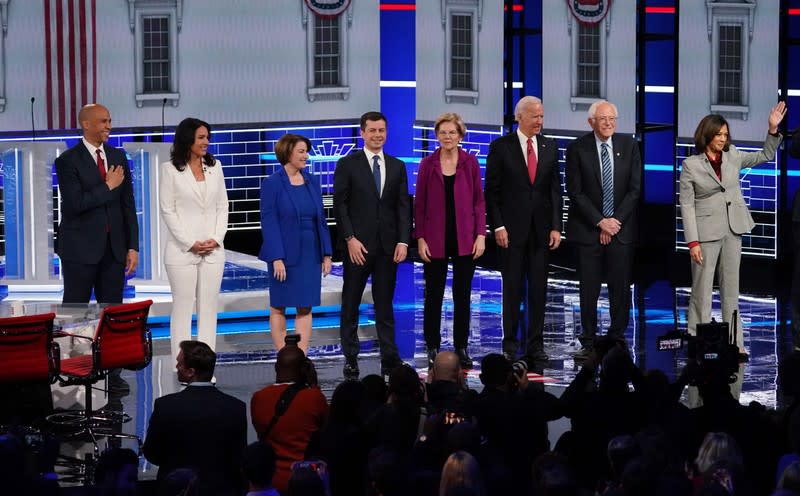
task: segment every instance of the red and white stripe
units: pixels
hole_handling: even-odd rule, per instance
[[[97,59],[95,50],[96,44],[96,0],[44,0],[44,20],[46,73],[47,125],[48,129],[66,129],[79,127],[78,112],[83,105],[96,101],[96,89]]]

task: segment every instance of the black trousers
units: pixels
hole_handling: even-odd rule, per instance
[[[97,264],[84,264],[61,260],[61,267],[64,284],[62,304],[89,304],[93,288],[95,293],[95,298],[98,303],[121,303],[125,281],[125,264],[117,261],[112,253],[110,240],[106,237],[104,255]]]
[[[393,256],[381,253],[372,254],[380,248],[367,253],[365,264],[360,266],[352,263],[345,250],[343,262],[343,277],[342,304],[340,318],[340,336],[343,353],[347,359],[355,359],[360,351],[359,339],[357,334],[359,307],[368,278],[372,275],[372,293],[374,304],[376,326],[382,362],[388,363],[399,361],[399,356],[395,340],[395,327],[393,309],[393,300],[396,282],[397,265],[393,260]]]
[[[441,320],[443,299],[447,276],[448,258],[434,259],[424,265],[425,290],[424,295],[424,334],[426,345],[430,348],[439,348],[441,341]],[[452,257],[453,269],[453,279],[452,288],[454,308],[453,327],[453,336],[455,349],[466,348],[468,344],[470,317],[470,301],[471,287],[475,266],[472,255]]]
[[[582,331],[579,339],[584,345],[591,346],[598,332],[597,305],[604,273],[606,274],[611,322],[607,334],[622,339],[628,326],[631,295],[630,289],[632,260],[634,253],[633,244],[621,244],[615,236],[608,245],[594,244],[577,246],[577,263],[580,286],[579,293]]]
[[[526,336],[525,353],[531,355],[544,351],[543,330],[546,305],[546,296],[548,273],[549,250],[546,245],[536,242],[534,230],[532,228],[527,243],[521,246],[509,245],[508,249],[500,249],[503,287],[502,293],[503,303],[503,351],[515,354],[519,346],[517,335]],[[527,334],[521,327],[521,304],[527,288]]]

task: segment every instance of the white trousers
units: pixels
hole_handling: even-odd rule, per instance
[[[224,263],[208,263],[202,260],[199,264],[185,265],[166,265],[166,271],[170,284],[173,297],[173,301],[170,322],[170,334],[172,358],[176,358],[180,350],[179,345],[181,341],[191,339],[191,328],[193,308],[196,299],[197,319],[197,339],[208,344],[214,351],[216,347],[216,333],[218,301],[224,267]]]

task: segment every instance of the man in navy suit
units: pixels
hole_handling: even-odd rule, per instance
[[[368,112],[361,116],[360,125],[364,149],[339,159],[334,176],[334,211],[337,223],[340,247],[344,248],[342,304],[340,323],[341,343],[346,361],[343,372],[345,378],[357,378],[359,374],[357,358],[360,348],[357,334],[358,320],[358,309],[368,277],[372,275],[372,292],[381,359],[381,374],[386,375],[401,362],[396,345],[392,302],[395,289],[397,264],[406,259],[411,227],[411,216],[405,163],[385,153],[383,149],[387,132],[387,120],[381,112]]]
[[[575,140],[566,149],[566,189],[571,201],[566,232],[568,241],[577,245],[577,261],[580,286],[579,293],[582,332],[579,338],[583,346],[579,352],[579,356],[586,357],[592,349],[597,331],[597,306],[604,268],[606,269],[611,322],[608,331],[609,336],[622,339],[629,323],[631,269],[638,226],[637,217],[641,188],[642,166],[638,144],[631,136],[616,134],[617,107],[603,99],[590,105],[587,121],[594,131]]]
[[[487,216],[498,247],[502,278],[503,320],[503,354],[512,362],[520,345],[517,339],[521,318],[520,305],[527,289],[528,328],[523,358],[529,367],[547,362],[548,357],[544,349],[543,334],[546,300],[549,252],[558,248],[561,241],[562,218],[561,209],[561,188],[558,149],[555,141],[542,135],[544,108],[540,98],[526,96],[519,100],[515,108],[515,118],[518,123],[516,131],[491,142],[486,164],[485,192]]]
[[[167,395],[155,400],[142,452],[147,460],[159,467],[157,478],[161,482],[172,470],[190,467],[198,472],[200,495],[241,495],[243,491],[240,469],[243,451],[247,443],[247,424],[246,403],[218,390],[212,382],[216,359],[216,355],[207,344],[200,341],[181,341],[176,367],[179,382],[189,384],[183,391]]]
[[[83,132],[81,141],[58,157],[55,162],[61,198],[61,218],[58,233],[58,248],[64,285],[63,304],[88,303],[93,289],[98,303],[121,303],[125,277],[134,273],[138,262],[138,227],[130,171],[125,153],[106,144],[111,128],[111,118],[107,108],[98,104],[88,104],[80,110],[79,119]]]

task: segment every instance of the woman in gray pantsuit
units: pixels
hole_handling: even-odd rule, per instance
[[[680,203],[685,238],[690,250],[692,277],[692,290],[688,314],[688,330],[695,335],[697,324],[710,321],[714,274],[718,275],[723,321],[730,321],[734,311],[738,309],[739,279],[742,234],[749,232],[755,225],[740,188],[740,170],[773,160],[776,149],[782,139],[777,127],[787,112],[785,102],[779,102],[769,113],[769,131],[761,151],[748,153],[741,152],[730,143],[729,126],[724,117],[714,114],[703,117],[695,132],[695,144],[698,154],[685,158],[680,177]],[[740,351],[744,352],[741,319],[737,323],[737,341]]]

